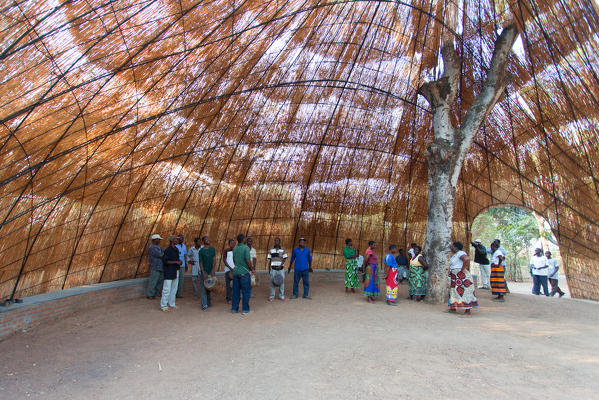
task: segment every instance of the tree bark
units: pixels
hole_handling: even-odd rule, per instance
[[[502,94],[510,78],[506,73],[505,68],[509,54],[518,34],[518,29],[514,23],[505,28],[497,39],[490,67],[484,85],[466,114],[463,123],[455,128],[451,122],[451,113],[458,89],[461,61],[452,43],[445,43],[442,48],[444,71],[440,79],[426,83],[419,88],[419,94],[425,97],[432,107],[434,140],[428,147],[426,153],[426,163],[428,171],[428,217],[424,250],[424,256],[430,267],[428,276],[426,300],[437,305],[446,302],[448,297],[448,287],[449,247],[451,241],[455,192],[463,161],[475,135],[486,117]]]

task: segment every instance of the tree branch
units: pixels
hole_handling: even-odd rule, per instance
[[[433,109],[443,104],[453,104],[457,93],[460,73],[460,58],[455,50],[453,42],[445,42],[442,48],[441,52],[443,59],[443,66],[444,70],[440,79],[425,83],[418,89],[418,93],[425,97]]]
[[[477,132],[486,116],[492,109],[512,77],[506,72],[506,65],[508,60],[508,56],[518,36],[519,32],[516,24],[512,23],[503,29],[501,34],[496,41],[489,71],[485,82],[481,91],[467,112],[461,127],[461,131],[464,137],[462,138],[470,144],[469,136],[473,136]]]

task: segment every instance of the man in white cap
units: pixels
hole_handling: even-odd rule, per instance
[[[162,238],[159,234],[153,234],[151,237],[152,244],[148,247],[149,272],[148,285],[146,291],[146,297],[149,299],[155,299],[156,295],[161,292],[164,278],[163,275],[163,251],[159,245]]]
[[[470,242],[475,249],[475,255],[474,259],[475,263],[479,264],[480,273],[481,277],[482,289],[490,290],[490,263],[485,246],[482,243],[481,239],[477,239],[473,242]]]

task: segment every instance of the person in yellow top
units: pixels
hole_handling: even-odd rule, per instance
[[[426,294],[426,269],[428,269],[428,265],[425,260],[423,255],[421,253],[421,247],[417,245],[413,247],[414,253],[414,257],[410,260],[409,273],[409,293],[411,298],[415,301],[420,301]]]

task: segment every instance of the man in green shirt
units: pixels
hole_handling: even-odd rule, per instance
[[[242,234],[238,234],[237,239],[238,243],[233,250],[233,257],[235,268],[234,267],[233,282],[232,307],[231,312],[238,313],[240,299],[242,296],[242,315],[247,315],[250,311],[249,301],[251,293],[250,273],[254,271],[254,267],[251,259],[249,247],[245,243],[245,236]]]
[[[214,268],[215,248],[210,245],[210,240],[208,236],[203,236],[202,239],[203,245],[199,252],[200,263],[202,275],[201,279],[204,280],[210,277],[214,277],[215,273]],[[202,308],[204,309],[211,306],[211,291],[204,289],[205,295],[202,292]]]

